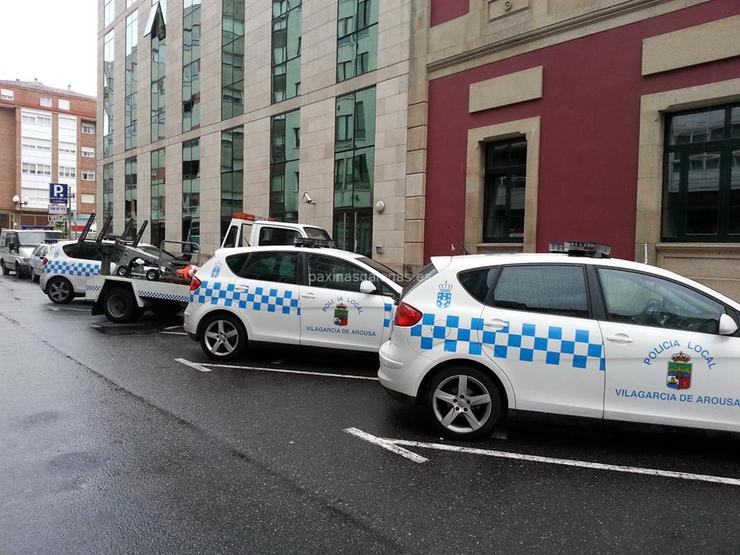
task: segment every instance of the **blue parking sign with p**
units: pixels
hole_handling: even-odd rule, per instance
[[[68,198],[68,185],[63,183],[49,183],[49,201],[52,203],[58,202],[61,203],[66,203]]]

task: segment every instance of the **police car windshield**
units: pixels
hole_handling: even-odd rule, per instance
[[[36,246],[40,243],[47,242],[55,242],[63,238],[63,234],[59,232],[35,231],[25,232],[18,233],[20,245],[24,247]]]
[[[406,285],[406,281],[403,275],[396,272],[381,263],[365,257],[359,257],[357,260],[370,267],[391,281],[403,287]]]

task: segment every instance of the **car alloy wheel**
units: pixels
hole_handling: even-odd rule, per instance
[[[428,415],[435,426],[443,435],[451,438],[468,440],[489,436],[502,414],[501,396],[494,380],[485,371],[472,367],[450,367],[434,376],[428,386],[425,405]]]
[[[74,295],[71,284],[65,278],[54,278],[47,285],[48,296],[51,301],[57,304],[65,304],[71,301]]]
[[[247,339],[246,332],[240,321],[234,316],[222,313],[214,316],[205,323],[203,329],[201,336],[201,345],[204,351],[210,358],[220,360],[233,360],[240,356],[246,345]]]

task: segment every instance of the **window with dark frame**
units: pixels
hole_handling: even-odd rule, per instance
[[[135,222],[137,219],[137,157],[133,157],[125,160],[125,220],[133,219]]]
[[[337,82],[349,79],[376,69],[377,63],[378,19],[378,0],[338,0],[337,29]]]
[[[662,240],[667,241],[740,242],[740,103],[666,115],[662,217]]]
[[[301,61],[302,4],[302,0],[272,0],[272,102],[276,103],[300,95],[301,73],[300,65]]]
[[[182,143],[182,241],[200,243],[199,215],[200,197],[200,157],[199,140],[195,139]]]
[[[158,2],[155,7],[156,13],[151,33],[151,66],[150,70],[151,88],[150,102],[151,108],[151,123],[150,134],[151,142],[159,141],[165,137],[165,110],[166,100],[165,96],[166,50],[166,28],[161,6]]]
[[[182,95],[183,110],[182,121],[182,131],[186,132],[199,127],[200,123],[200,42],[201,20],[201,0],[183,0],[183,62]]]
[[[524,237],[524,219],[527,143],[524,137],[487,143],[485,149],[484,196],[483,227],[482,239],[484,243],[507,242],[522,242]]]
[[[245,7],[244,0],[223,0],[222,25],[222,99],[221,103],[222,121],[244,113],[244,70],[245,48]]]
[[[150,165],[151,172],[150,176],[151,196],[151,216],[150,229],[151,243],[158,247],[165,238],[166,203],[165,198],[166,182],[165,149],[162,148],[151,152]]]
[[[300,110],[274,116],[271,120],[270,177],[270,197],[269,216],[279,221],[294,222],[298,221],[299,162],[300,154]]]
[[[243,183],[244,161],[244,131],[242,126],[221,132],[221,167],[220,171],[221,185],[220,230],[220,237],[223,238],[228,230],[229,225],[234,213],[242,211],[243,207]]]

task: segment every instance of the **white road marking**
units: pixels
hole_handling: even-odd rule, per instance
[[[268,372],[293,374],[340,378],[379,381],[376,377],[327,373],[308,371],[285,369],[252,366],[223,364],[206,362],[202,364],[217,368],[236,369],[260,371]],[[189,366],[203,366],[200,364],[182,359],[174,359],[177,361]]]
[[[186,360],[187,359],[177,358],[175,361],[187,366],[195,369],[201,372],[211,372],[211,370],[200,364]]]
[[[163,328],[163,331],[169,331],[179,329],[177,328],[181,329],[184,327],[181,325],[173,325],[175,326],[171,326]]]
[[[423,463],[428,462],[428,459],[411,451],[398,446],[394,440],[389,440],[372,435],[353,427],[342,430],[348,433],[376,445],[393,453],[397,454],[414,462],[419,463]]]
[[[477,455],[514,460],[609,471],[617,472],[705,482],[736,486],[740,486],[740,479],[734,478],[637,467],[549,457],[494,450],[490,450],[453,445],[376,437],[355,428],[348,428],[344,431],[378,445],[389,450],[388,445],[399,447],[414,447],[418,448]],[[416,454],[404,448],[405,453]],[[398,453],[407,458],[412,459],[404,454]],[[415,462],[426,462],[427,459]]]
[[[189,335],[185,332],[181,332],[167,331],[161,331],[159,332],[163,334],[174,335]]]

